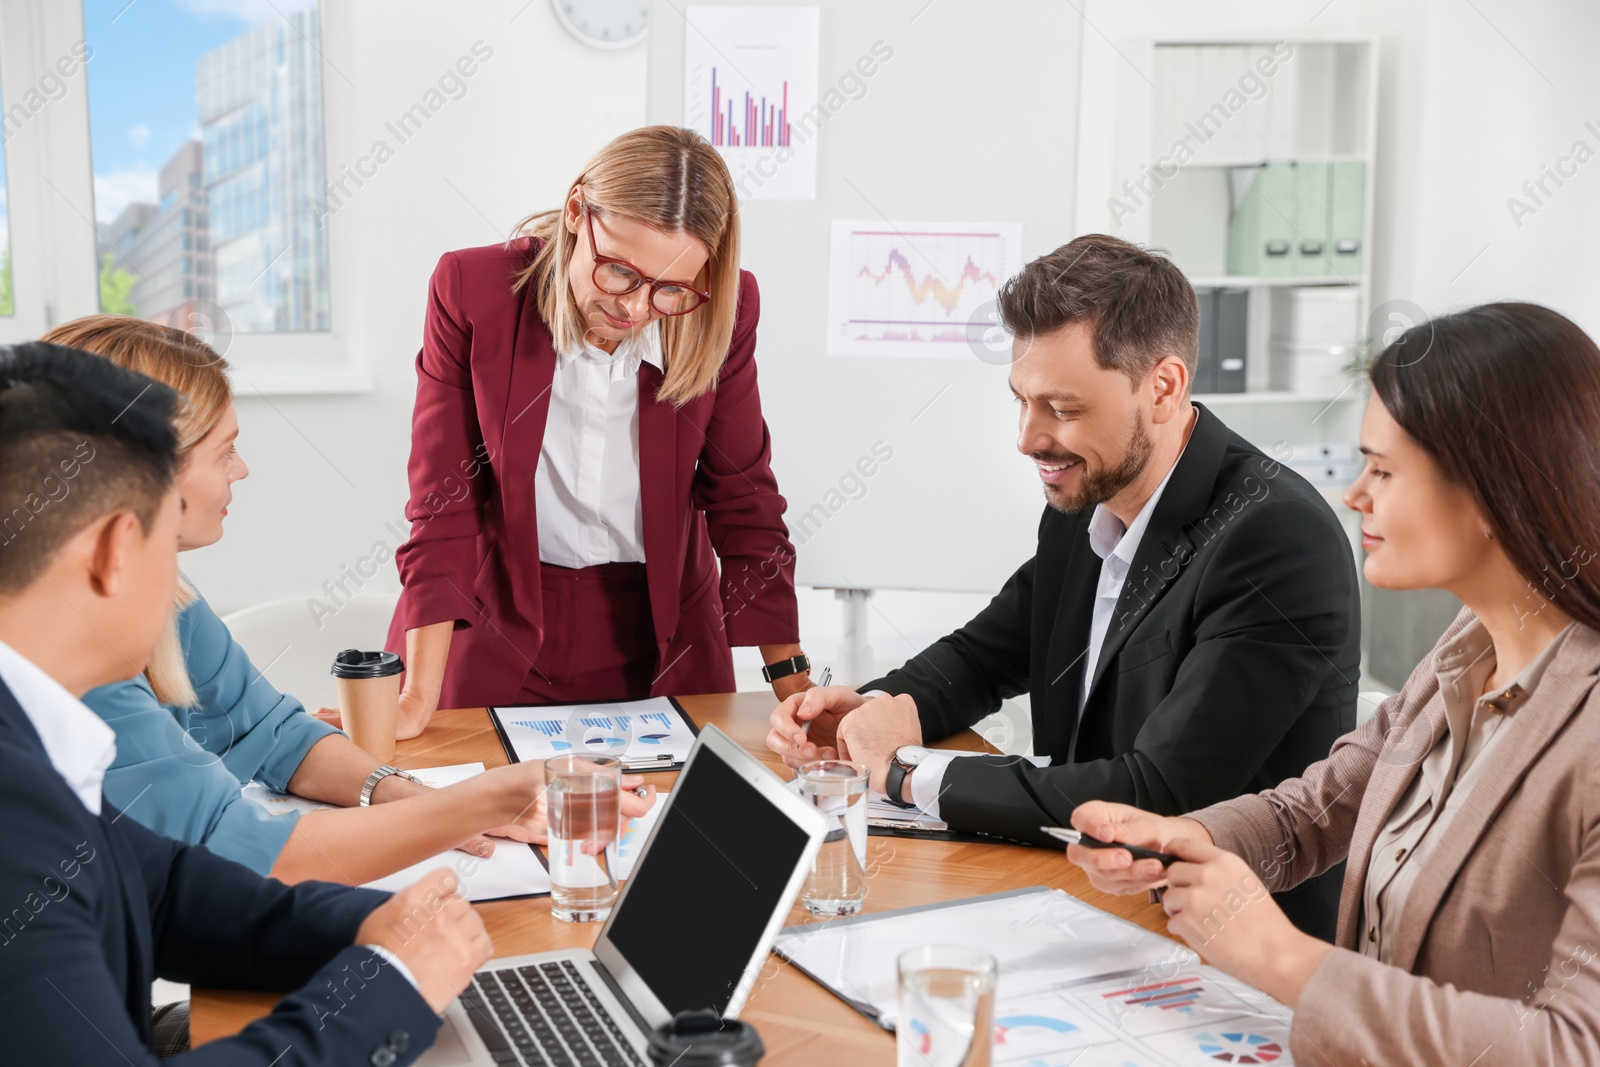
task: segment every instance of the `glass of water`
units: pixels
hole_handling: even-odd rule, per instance
[[[858,913],[866,897],[867,792],[868,771],[864,764],[837,760],[820,760],[803,764],[799,772],[801,795],[826,816],[829,828],[801,892],[802,903],[813,915],[838,916]]]
[[[993,956],[981,950],[958,946],[930,945],[908,951],[898,958],[897,1067],[987,1067],[991,1064],[997,963]]]
[[[556,919],[569,922],[591,922],[606,919],[619,893],[615,870],[620,825],[620,760],[612,756],[566,755],[546,760],[548,852],[552,889],[552,913]]]

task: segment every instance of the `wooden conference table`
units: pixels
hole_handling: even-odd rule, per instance
[[[871,837],[868,848],[870,877],[865,912],[890,910],[1039,885],[1062,888],[1096,906],[1165,935],[1165,914],[1141,896],[1109,897],[1093,889],[1080,869],[1066,861],[1063,850],[980,843],[956,843],[893,837]],[[740,1017],[757,1026],[768,1052],[763,1064],[893,1062],[893,1039],[817,984],[772,955]],[[562,948],[592,946],[602,924],[567,924],[552,919],[548,897],[477,904],[499,957]],[[395,764],[405,769],[481,761],[491,768],[507,761],[483,708],[438,712],[423,736],[400,744]],[[765,746],[772,695],[760,692],[680,698],[695,723],[715,725],[785,778],[793,776]],[[272,1009],[277,995],[194,990],[190,1031],[195,1045],[237,1032]],[[977,734],[967,731],[935,747],[994,751]],[[810,916],[797,902],[785,925],[825,921]],[[659,788],[670,788],[676,771],[644,776]],[[703,925],[714,926],[715,916],[707,915]]]

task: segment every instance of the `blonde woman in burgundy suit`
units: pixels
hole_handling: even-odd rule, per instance
[[[779,699],[811,685],[798,637],[793,561],[756,384],[755,348],[759,301],[755,278],[740,270],[737,202],[727,169],[713,148],[692,131],[658,125],[629,132],[603,148],[569,187],[561,208],[528,217],[510,243],[446,253],[433,274],[420,355],[409,472],[411,537],[396,555],[404,588],[388,639],[409,665],[401,699],[400,737],[416,736],[438,706],[596,701],[733,690],[731,645],[759,645]]]
[[[1480,306],[1411,329],[1381,355],[1369,372],[1374,390],[1360,434],[1368,465],[1344,498],[1362,517],[1366,576],[1385,588],[1443,587],[1466,606],[1399,693],[1299,779],[1174,819],[1095,801],[1076,808],[1073,825],[1100,838],[1160,849],[1181,859],[1168,868],[1122,851],[1069,846],[1069,855],[1106,892],[1134,892],[1158,885],[1172,930],[1214,963],[1294,1007],[1292,1051],[1299,1064],[1591,1064],[1600,1062],[1600,697],[1600,350],[1572,321],[1534,304]],[[1269,896],[1341,861],[1348,860],[1335,945],[1321,942],[1291,927]]]

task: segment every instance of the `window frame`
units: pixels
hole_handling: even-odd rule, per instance
[[[49,100],[5,141],[6,202],[11,246],[14,315],[0,318],[0,343],[31,339],[68,320],[100,310],[88,86],[94,67],[92,50],[80,61],[62,96]],[[240,391],[274,395],[365,393],[375,389],[371,367],[351,343],[345,294],[355,292],[354,257],[346,253],[349,239],[359,231],[359,197],[322,219],[328,233],[328,291],[331,327],[328,331],[239,333],[217,339]],[[39,79],[85,40],[83,5],[49,0],[0,0],[0,107],[9,108],[39,86]],[[326,56],[349,53],[349,15],[346,0],[318,0],[322,85],[324,176],[335,172],[333,161],[348,140],[353,98]],[[215,323],[179,324],[209,332]]]

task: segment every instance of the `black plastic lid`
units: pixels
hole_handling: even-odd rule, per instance
[[[755,1027],[738,1020],[722,1019],[711,1011],[690,1011],[681,1013],[652,1033],[649,1044],[649,1053],[653,1063],[666,1067],[751,1067],[759,1062],[766,1052]]]
[[[405,669],[403,661],[399,655],[386,651],[370,652],[347,648],[336,655],[330,673],[337,678],[360,679],[383,678],[402,673]]]

